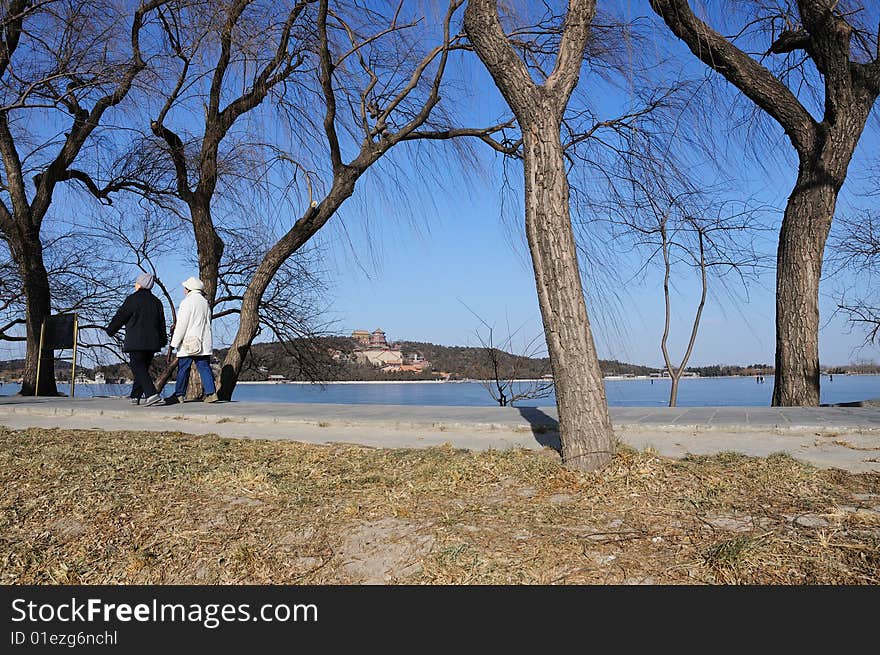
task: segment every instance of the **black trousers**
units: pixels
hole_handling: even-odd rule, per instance
[[[142,396],[150,397],[157,393],[155,386],[149,373],[149,368],[154,357],[154,353],[150,351],[129,351],[130,365],[132,372],[134,381],[130,395],[131,398],[139,398]]]

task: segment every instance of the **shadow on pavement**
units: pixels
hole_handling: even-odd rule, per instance
[[[17,394],[11,395],[0,395],[0,400],[5,404],[13,405],[14,404],[42,404],[62,398],[66,399],[68,396],[21,396]]]
[[[523,418],[527,420],[532,430],[535,440],[542,446],[551,448],[561,453],[561,443],[558,430],[559,426],[558,421],[548,415],[540,409],[535,407],[518,407],[517,409]]]
[[[844,402],[828,404],[821,404],[820,407],[880,407],[880,398],[873,398],[875,399],[870,399],[859,401]]]

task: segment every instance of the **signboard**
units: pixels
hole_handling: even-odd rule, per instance
[[[45,325],[45,335],[43,341],[43,348],[51,350],[56,350],[71,349],[74,347],[75,335],[75,323],[76,315],[72,313],[68,314],[59,314],[50,316]]]
[[[71,377],[70,384],[70,397],[74,397],[75,387],[75,379],[77,352],[78,323],[76,313],[53,315],[47,318],[41,326],[39,348],[41,355],[45,349],[51,351],[69,349],[73,350]],[[36,391],[35,395],[39,395],[42,356],[37,360],[36,383]]]

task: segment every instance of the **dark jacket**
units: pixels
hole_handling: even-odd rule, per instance
[[[147,289],[140,289],[128,296],[105,330],[112,338],[124,325],[125,329],[124,352],[139,351],[157,352],[167,344],[167,336],[164,310],[161,301],[157,298]]]

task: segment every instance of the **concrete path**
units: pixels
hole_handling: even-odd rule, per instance
[[[62,427],[78,429],[177,431],[197,434],[212,433],[235,438],[289,439],[312,443],[348,442],[377,447],[420,447],[448,443],[459,448],[486,449],[558,447],[556,407],[536,408],[467,407],[266,403],[241,402],[147,407],[132,406],[123,398],[29,398],[0,396],[0,425],[11,427]],[[730,451],[759,456],[783,452],[821,467],[835,467],[857,472],[880,472],[880,407],[771,408],[767,407],[633,408],[611,407],[614,430],[620,441],[637,449],[652,447],[665,456],[680,457],[687,453],[706,454]]]

